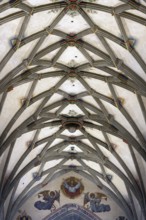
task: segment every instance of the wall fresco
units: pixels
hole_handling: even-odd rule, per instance
[[[105,204],[101,204],[101,202],[103,199],[107,201],[107,196],[104,194],[96,192],[94,193],[89,193],[89,192],[85,194],[84,199],[84,206],[85,206],[93,212],[109,212],[111,210],[110,205]]]
[[[83,183],[82,185],[81,179],[79,179],[75,177],[70,177],[65,179],[64,178],[62,185],[61,184],[61,189],[64,195],[70,198],[71,199],[73,199],[79,196],[83,192],[84,188]]]
[[[49,210],[54,211],[52,210],[56,209],[56,207],[54,203],[56,200],[59,204],[60,200],[60,191],[55,190],[55,191],[46,190],[44,191],[43,191],[38,194],[38,198],[42,199],[38,201],[37,200],[34,204],[34,207],[38,209],[39,210]]]

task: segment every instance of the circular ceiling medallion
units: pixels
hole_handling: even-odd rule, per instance
[[[82,180],[75,177],[68,177],[70,178],[65,178],[67,179],[63,180],[62,186],[61,184],[61,189],[64,195],[70,198],[71,199],[73,199],[81,195],[84,190],[84,187],[81,181]]]

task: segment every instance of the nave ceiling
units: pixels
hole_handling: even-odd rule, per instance
[[[9,220],[13,219],[16,213],[27,200],[42,187],[49,183],[54,178],[59,178],[66,172],[73,172],[86,178],[95,184],[113,200],[117,203],[124,212],[128,220],[144,220],[146,216],[145,163],[146,159],[146,82],[146,5],[145,1],[119,0],[92,0],[88,1],[72,0],[61,1],[47,0],[20,0],[12,1],[0,1],[0,112],[0,127],[1,183],[1,204],[0,209],[1,219]]]

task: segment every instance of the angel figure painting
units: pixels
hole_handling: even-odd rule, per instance
[[[40,200],[35,202],[34,205],[34,207],[38,209],[39,210],[50,210],[51,212],[56,209],[56,205],[55,207],[54,203],[56,200],[59,204],[60,200],[60,191],[55,191],[57,190],[53,191],[47,190],[45,191],[43,191],[38,194],[38,198],[42,199],[43,201]]]
[[[111,210],[110,206],[106,204],[101,204],[102,199],[103,200],[106,200],[107,202],[107,196],[104,194],[96,192],[97,193],[89,193],[89,192],[85,194],[84,199],[84,206],[85,206],[93,212],[107,212]]]

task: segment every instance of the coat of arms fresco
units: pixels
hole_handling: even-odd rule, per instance
[[[73,199],[79,196],[84,191],[84,187],[81,181],[82,180],[75,177],[70,177],[65,179],[64,178],[62,185],[61,184],[61,189],[64,195],[72,199]]]

